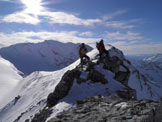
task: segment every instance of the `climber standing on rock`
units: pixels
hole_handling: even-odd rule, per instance
[[[88,59],[87,60],[91,59],[86,55],[87,51],[87,49],[84,43],[82,43],[79,48],[79,53],[81,61],[81,63],[83,63],[83,59],[84,57]]]
[[[101,39],[99,43],[97,42],[96,41],[96,46],[99,51],[100,59],[101,60],[102,60],[102,56],[104,52],[108,58],[109,57],[109,53],[105,48],[103,41],[103,39]]]

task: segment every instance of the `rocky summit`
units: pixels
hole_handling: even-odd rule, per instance
[[[131,72],[134,72],[134,68],[130,68],[131,64],[128,60],[124,58],[124,56],[122,52],[113,47],[108,51],[115,55],[108,56],[104,55],[101,61],[97,55],[89,61],[84,61],[83,64],[79,64],[74,68],[65,72],[60,81],[55,88],[53,92],[48,95],[47,100],[47,106],[39,113],[34,116],[32,122],[42,122],[46,121],[51,122],[161,122],[162,118],[161,116],[162,112],[162,108],[161,103],[145,99],[141,100],[137,100],[137,89],[134,89],[129,86],[129,83]],[[107,92],[103,95],[100,95],[100,93],[91,96],[87,96],[85,99],[76,100],[74,107],[73,107],[67,111],[60,112],[58,116],[52,117],[47,120],[51,115],[53,109],[59,102],[59,101],[67,98],[71,98],[70,96],[70,92],[75,92],[72,90],[76,83],[80,88],[82,84],[86,84],[90,85],[98,83],[105,85],[110,84],[112,79],[113,79],[120,83],[124,87],[119,90],[115,90],[111,93],[109,87],[105,87]],[[111,80],[105,77],[107,77],[103,72],[109,71],[114,74],[112,78]],[[113,88],[119,87],[117,84]],[[76,95],[78,96],[81,95],[80,92]],[[147,87],[149,85],[146,83]],[[73,95],[72,99],[75,96]]]
[[[95,67],[100,64],[104,64],[103,65],[102,67],[106,70],[110,70],[115,74],[114,79],[118,80],[120,82],[127,87],[128,85],[128,80],[130,75],[130,71],[129,70],[117,56],[109,57],[105,56],[101,61],[99,60],[95,63],[91,61],[87,62],[86,63],[85,61],[84,68],[82,64],[71,70],[68,70],[63,76],[61,80],[53,92],[48,95],[47,101],[47,105],[48,107],[52,107],[57,104],[58,101],[63,98],[67,96],[73,85],[75,79],[77,83],[77,84],[86,83],[89,81],[94,84],[95,83],[107,84],[108,82],[108,81],[103,74],[96,70]],[[81,78],[81,74],[86,72],[87,74],[85,78]],[[121,71],[120,70],[120,66],[122,66],[124,67],[126,71],[125,72]]]
[[[108,97],[104,97],[98,96],[85,98],[84,100],[77,101],[76,106],[71,109],[59,115],[55,118],[50,119],[48,122],[161,122],[162,118],[161,114],[162,112],[162,104],[148,100],[135,100],[133,99],[129,100],[125,98],[122,98],[119,94],[115,94]],[[125,93],[127,92],[120,91],[119,93],[124,95],[128,98],[130,97]]]

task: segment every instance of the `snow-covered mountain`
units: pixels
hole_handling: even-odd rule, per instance
[[[7,101],[8,103],[11,98],[9,96],[11,95],[9,95],[10,93],[13,89],[19,82],[22,78],[19,71],[17,70],[13,64],[8,61],[4,59],[0,56],[0,108],[4,105],[5,105]]]
[[[15,92],[17,97],[7,104],[0,112],[0,117],[2,122],[30,122],[32,119],[32,122],[45,122],[47,118],[49,120],[65,110],[71,108],[75,102],[89,96],[94,96],[99,95],[104,96],[108,96],[114,93],[119,90],[129,87],[131,89],[135,89],[136,93],[136,98],[141,99],[160,100],[162,93],[162,82],[154,82],[148,77],[143,74],[136,68],[126,59],[121,51],[109,45],[105,47],[109,50],[110,57],[104,57],[103,61],[99,61],[98,51],[95,49],[88,53],[91,59],[91,61],[82,66],[79,65],[80,59],[70,65],[62,69],[56,71],[50,72],[43,72],[45,71],[38,72],[34,72],[28,76],[21,80],[20,84],[16,87]],[[37,121],[37,115],[41,120]],[[46,116],[47,112],[49,114]]]
[[[13,45],[9,47],[1,48],[0,51],[0,55],[2,55],[2,57],[8,60],[13,63],[16,67],[18,69],[24,73],[25,74],[29,74],[35,71],[52,71],[57,70],[69,65],[75,61],[79,58],[78,52],[78,48],[79,44],[67,43],[62,43],[57,41],[51,40],[46,40],[46,41],[39,43],[25,43]],[[88,50],[90,50],[93,48],[88,47]]]
[[[150,63],[154,63],[162,68],[162,54],[157,54],[153,56],[148,58],[144,58],[143,61]]]
[[[140,61],[141,64],[141,62],[146,63],[154,63],[159,66],[162,67],[162,54],[158,53],[160,54],[149,54],[143,55],[145,54],[141,55],[129,55],[125,56],[135,65],[138,65]]]
[[[161,84],[162,82],[162,54],[155,54],[157,55],[149,56],[143,56],[145,57],[137,56],[133,57],[133,56],[127,58],[131,61],[131,62],[138,70],[139,72],[149,79],[150,82],[153,83]]]

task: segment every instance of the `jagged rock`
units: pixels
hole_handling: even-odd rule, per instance
[[[90,61],[89,60],[88,67],[87,66],[86,71],[89,71],[94,70],[94,67],[96,64]]]
[[[77,83],[79,83],[79,84],[87,81],[88,80],[89,80],[94,83],[99,82],[105,84],[109,82],[104,78],[104,75],[100,73],[101,72],[95,70],[93,66],[98,65],[90,61],[88,61],[86,70],[84,70],[88,72],[88,75],[86,79],[80,78],[81,71],[76,67],[75,69],[67,71],[63,76],[61,80],[57,86],[56,87],[53,93],[50,93],[47,99],[47,104],[50,108],[51,107],[57,104],[58,101],[66,96],[70,90],[73,84],[75,78],[77,79]],[[123,61],[119,58],[116,56],[109,57],[105,56],[102,61],[99,62],[104,63],[104,67],[108,70],[109,70],[115,73],[115,77],[114,78],[122,83],[127,86],[130,74],[129,69],[125,66],[123,65]],[[126,72],[120,71],[120,66],[122,66],[127,70]]]
[[[104,64],[103,68],[111,71],[114,73],[115,73],[115,75],[114,79],[121,82],[123,84],[127,86],[128,86],[128,81],[130,76],[130,72],[128,68],[124,65],[122,60],[116,56],[108,57],[105,56],[103,61],[102,61]],[[125,72],[121,71],[120,70],[120,66],[121,66],[126,70]]]
[[[109,82],[104,78],[104,75],[100,73],[100,72],[95,70],[91,70],[88,75],[87,80],[91,80],[93,82],[99,82],[105,84]]]
[[[77,79],[77,83],[79,84],[87,81],[88,80],[92,80],[90,81],[94,83],[99,82],[101,82],[99,83],[105,84],[109,82],[105,79],[103,74],[102,74],[98,71],[94,70],[94,68],[95,64],[90,62],[89,61],[86,71],[88,71],[88,75],[86,79],[80,78],[81,72],[78,68],[77,66],[75,69],[67,71],[63,76],[61,80],[57,86],[56,87],[54,91],[54,92],[49,94],[47,100],[47,106],[51,107],[57,104],[58,101],[68,95],[69,92],[73,84],[75,78]]]
[[[67,95],[71,88],[73,84],[75,78],[79,78],[81,72],[79,70],[75,69],[74,70],[70,70],[65,73],[62,78],[58,85],[56,87],[54,91],[54,92],[49,94],[47,100],[47,104],[50,108],[51,107],[57,104],[58,101],[66,96],[67,96]]]
[[[111,56],[113,57],[105,58],[104,64],[104,68],[105,68],[115,73],[119,71],[120,69],[120,65],[123,64],[122,60],[121,60],[116,56]]]
[[[30,122],[30,120],[28,119],[26,119],[25,122]]]
[[[119,71],[120,67],[120,64],[122,64],[122,62],[117,56],[107,57],[105,56],[103,61],[102,61],[104,64],[103,68],[104,68],[111,71],[115,73]]]
[[[78,85],[79,84],[84,83],[88,80],[86,79],[80,78],[78,79],[77,80]]]
[[[89,60],[86,64],[86,69],[83,70],[82,67],[77,66],[75,69],[67,71],[63,76],[61,80],[57,86],[56,87],[53,93],[50,93],[47,99],[47,106],[51,107],[57,104],[58,101],[68,95],[68,93],[73,85],[74,79],[78,79],[75,81],[79,84],[84,82],[84,83],[89,80],[90,81],[93,83],[100,83],[104,84],[108,83],[103,74],[102,74],[98,71],[94,69],[94,66],[98,65],[98,64],[103,63],[105,68],[106,69],[112,71],[115,75],[114,79],[121,82],[123,84],[127,86],[130,74],[129,69],[124,65],[122,60],[116,56],[111,56],[113,57],[104,57],[102,61],[99,60],[97,64],[94,63],[90,61]],[[122,97],[122,100],[129,100],[136,99],[136,91],[129,88],[127,88],[122,91],[118,91],[116,94],[120,97],[120,100]],[[90,99],[90,100],[92,103],[96,101],[96,99],[98,104],[100,101],[100,97],[95,97],[95,99]],[[87,74],[88,74],[86,78],[81,78],[80,76],[82,72],[87,72]],[[127,71],[120,71],[120,66],[122,66]],[[105,121],[108,119],[101,118],[97,121]],[[85,101],[80,102],[82,101],[78,102],[77,101],[78,105],[83,104]],[[86,109],[86,113],[88,111],[90,112],[90,110],[87,110]],[[93,121],[95,121],[95,119],[90,120]],[[85,111],[83,112],[84,114],[85,112]],[[58,117],[61,118],[61,116]]]
[[[113,95],[109,97],[103,97],[99,96],[93,97],[89,97],[83,100],[77,101],[77,102],[76,106],[60,115],[59,115],[55,118],[53,118],[47,122],[161,122],[162,120],[162,115],[161,117],[162,111],[162,105],[160,105],[160,103],[148,100],[143,100],[139,101],[130,99],[131,100],[127,100],[115,95]],[[122,94],[126,94],[125,92]]]
[[[89,61],[84,65],[86,65],[86,69],[83,70],[82,67],[77,66],[75,69],[67,71],[63,76],[61,80],[57,86],[56,87],[53,93],[50,93],[47,99],[47,106],[51,107],[57,104],[58,101],[68,95],[68,93],[73,85],[74,79],[78,79],[76,80],[78,84],[88,81],[88,80],[92,82],[92,83],[96,83],[99,82],[105,84],[109,82],[105,79],[103,74],[102,74],[98,71],[94,69],[94,66],[99,64],[102,63],[103,63],[104,68],[113,72],[115,75],[114,79],[121,82],[123,84],[127,86],[128,86],[128,82],[130,74],[130,72],[128,68],[124,65],[122,60],[119,57],[115,56],[109,57],[105,56],[102,61],[99,60],[96,64],[90,61]],[[126,88],[121,91],[119,91],[116,93],[120,99],[120,100],[116,102],[119,102],[127,100],[135,100],[136,98],[136,91],[132,89],[128,88]],[[102,98],[100,97],[95,97],[95,99],[89,99],[89,104],[95,102],[99,104],[101,102]],[[87,72],[87,74],[88,74],[86,78],[81,78],[80,76],[82,72]],[[87,105],[87,101],[83,101],[77,102],[77,105],[83,105],[85,102]],[[106,117],[100,118],[100,116],[98,121],[107,121]],[[120,71],[120,66],[121,66],[127,71]],[[82,113],[90,112],[92,111],[87,109]],[[92,120],[91,118],[90,121],[95,121],[92,116]],[[57,118],[62,118],[62,115],[61,115]],[[79,111],[81,110],[77,110],[77,114]],[[114,112],[116,110],[115,108]],[[131,111],[130,108],[129,111]],[[97,114],[96,116],[98,116]],[[123,119],[125,119],[124,117]],[[65,120],[67,120],[66,118]],[[61,119],[60,121],[62,121]]]
[[[156,113],[154,113],[155,117],[155,122],[161,122],[162,120],[162,102],[161,100],[160,106],[157,108],[156,109],[154,112]],[[154,110],[154,109],[153,108],[153,110]]]
[[[132,89],[127,87],[128,88],[126,88],[121,91],[120,90],[116,92],[118,96],[122,98],[128,100],[132,100],[130,99],[135,100],[136,100],[136,90]]]
[[[114,79],[121,82],[122,83],[127,86],[128,86],[128,81],[130,76],[130,72],[124,72],[120,71],[116,73],[115,72],[115,76]]]
[[[40,112],[35,115],[31,122],[45,122],[47,118],[51,115],[52,111],[52,110],[48,108],[44,108],[44,109],[40,111]],[[27,119],[25,122],[28,121]]]
[[[111,71],[114,73],[115,73],[115,75],[114,79],[121,82],[123,84],[127,86],[128,86],[128,82],[130,74],[130,72],[128,68],[123,64],[123,62],[119,57],[115,56],[109,57],[105,56],[103,61],[102,61],[104,64],[103,68]],[[126,70],[125,72],[121,71],[120,70],[120,66],[121,66]]]

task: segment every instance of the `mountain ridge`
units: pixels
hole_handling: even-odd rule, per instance
[[[78,48],[80,44],[66,43],[59,42],[54,40],[45,40],[44,42],[36,43],[24,43],[18,44],[3,48],[0,49],[0,55],[7,60],[8,60],[14,64],[17,68],[25,74],[27,75],[35,71],[51,71],[58,70],[65,67],[69,65],[75,61],[79,58],[78,52]],[[89,51],[93,49],[89,46],[87,46],[88,50]]]
[[[122,52],[116,48],[109,45],[105,47],[109,52],[111,58],[109,59],[105,57],[103,61],[99,61],[98,52],[97,48],[87,54],[91,59],[92,63],[83,65],[83,67],[79,67],[80,60],[78,60],[67,67],[53,72],[34,72],[22,80],[21,84],[17,88],[17,96],[20,96],[19,100],[14,105],[15,99],[14,99],[6,106],[0,111],[0,118],[2,118],[2,121],[13,122],[13,121],[18,122],[30,121],[37,122],[42,122],[40,121],[34,121],[35,116],[38,115],[45,116],[45,114],[39,114],[39,112],[43,110],[51,115],[46,116],[44,120],[49,120],[48,117],[52,118],[54,117],[71,106],[76,103],[77,100],[81,100],[88,96],[95,96],[99,94],[102,96],[108,96],[116,91],[124,89],[125,87],[129,87],[136,90],[137,99],[145,99],[160,100],[161,93],[159,97],[156,90],[157,88],[160,92],[161,86],[158,89],[157,84],[151,84],[147,78],[142,74],[132,65],[130,61],[125,58]],[[52,114],[51,109],[46,111],[45,107],[46,108],[49,101],[47,97],[51,93],[56,93],[58,88],[61,95],[60,89],[64,90],[67,88],[61,86],[59,90],[59,83],[66,87],[69,79],[74,82],[67,94],[63,95],[63,97],[59,98],[56,102],[52,108]],[[65,74],[69,71],[74,71],[77,67],[81,73],[79,79],[72,78],[76,76]],[[64,80],[66,82],[60,82]],[[53,98],[51,102],[54,102]],[[105,78],[107,81],[106,83]],[[10,116],[10,118],[7,117]]]

